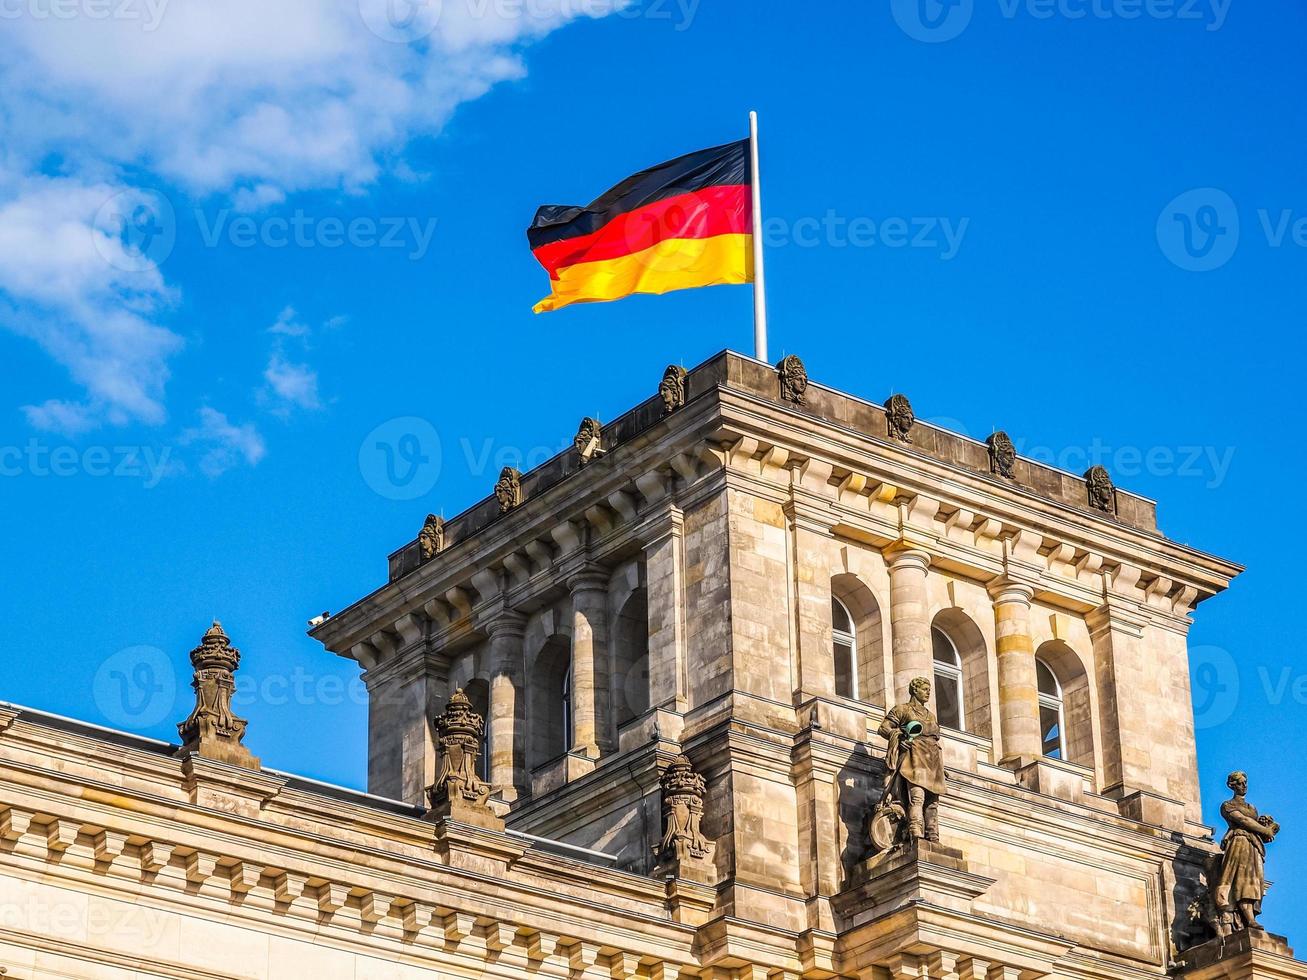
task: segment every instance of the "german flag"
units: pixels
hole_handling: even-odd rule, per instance
[[[552,294],[535,305],[534,312],[552,311],[574,303],[615,300],[635,293],[657,294],[694,287],[752,282],[752,177],[748,139],[682,156],[627,178],[585,207],[552,205],[540,207],[527,233],[532,252],[551,277]]]

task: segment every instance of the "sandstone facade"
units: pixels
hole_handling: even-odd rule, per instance
[[[608,425],[585,419],[575,447],[439,525],[390,556],[388,583],[312,630],[329,649],[360,662],[369,691],[369,797],[137,740],[108,738],[32,712],[12,711],[0,743],[0,882],[10,906],[69,908],[66,927],[38,941],[31,920],[0,932],[0,960],[17,976],[457,977],[464,976],[1032,979],[1193,975],[1307,974],[1285,947],[1262,934],[1212,953],[1190,912],[1215,845],[1201,815],[1185,638],[1196,606],[1226,587],[1240,568],[1163,537],[1151,502],[1093,476],[1066,474],[916,421],[906,399],[883,408],[770,366],[727,352],[675,378],[674,399],[651,378],[649,399]],[[949,691],[943,744],[948,778],[939,845],[923,842],[869,865],[866,819],[885,782],[881,721],[915,676],[932,676]],[[484,750],[494,820],[429,819],[422,807],[441,767],[434,720],[457,689],[486,720]],[[116,924],[136,914],[156,930],[152,940],[119,941]],[[679,844],[666,835],[669,812],[695,826]],[[669,785],[693,791],[665,806]]]

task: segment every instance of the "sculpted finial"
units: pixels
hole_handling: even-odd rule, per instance
[[[701,827],[706,791],[706,779],[694,770],[692,763],[685,755],[679,755],[663,771],[660,778],[662,794],[664,834],[654,852],[659,864],[677,875],[704,881],[711,876],[711,857],[715,846],[703,835]]]
[[[192,685],[196,700],[192,713],[177,727],[183,743],[178,754],[191,754],[253,769],[261,768],[259,762],[242,743],[248,722],[234,715],[230,701],[235,689],[234,673],[240,664],[240,653],[233,645],[219,622],[215,619],[197,647],[191,651],[190,657],[194,670]]]
[[[478,764],[485,732],[485,719],[474,710],[470,700],[460,688],[449,697],[444,713],[434,719],[441,756],[441,765],[436,779],[427,792],[432,814],[482,826],[502,827],[502,822],[486,802],[495,789],[479,777]]]

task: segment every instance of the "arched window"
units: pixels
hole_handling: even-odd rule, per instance
[[[834,653],[835,681],[836,694],[840,696],[855,699],[859,697],[857,640],[855,623],[847,608],[841,600],[833,596],[831,602],[833,630],[832,634]]]
[[[574,722],[570,638],[564,635],[554,635],[547,640],[532,660],[527,687],[527,708],[528,736],[527,745],[528,767],[533,770],[553,761],[571,749],[572,745]]]
[[[941,726],[965,731],[965,710],[962,659],[953,641],[942,629],[932,627],[932,638],[934,678],[935,712]]]
[[[1053,671],[1041,660],[1036,659],[1036,663],[1040,726],[1043,754],[1048,757],[1058,759],[1065,758],[1066,751],[1064,700],[1062,686]]]
[[[618,729],[648,712],[651,701],[648,646],[648,603],[646,589],[638,588],[632,592],[622,605],[613,624],[612,635],[613,644],[612,707],[615,725]]]

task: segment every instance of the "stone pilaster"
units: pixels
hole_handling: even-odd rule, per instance
[[[1000,721],[1000,758],[1004,764],[1019,767],[1042,757],[1042,740],[1040,728],[1037,671],[1030,625],[1030,609],[1034,591],[1030,585],[1004,577],[992,583],[989,590],[993,601],[997,655],[998,697]]]
[[[524,682],[523,639],[526,617],[514,610],[505,610],[487,624],[486,629],[490,639],[489,655],[488,743],[489,755],[489,780],[505,801],[513,801],[529,792],[529,779],[526,767],[526,695]]]
[[[908,687],[913,678],[921,676],[931,677],[933,661],[926,577],[931,561],[929,553],[922,549],[900,544],[886,548],[885,556],[889,566],[891,585],[890,613],[892,637],[892,654],[894,677],[894,703],[902,703],[909,699]]]
[[[836,692],[832,639],[830,542],[832,525],[828,507],[823,511],[796,498],[785,504],[784,509],[791,535],[792,559],[790,563],[793,577],[797,627],[796,636],[799,689],[807,695],[833,696]]]
[[[440,710],[448,695],[448,676],[444,669],[436,670],[430,658],[420,648],[374,663],[362,676],[369,698],[369,727],[368,792],[414,804],[423,804],[426,789],[435,778],[437,755],[431,720]]]
[[[669,505],[663,519],[653,529],[645,546],[645,559],[648,601],[648,637],[650,704],[683,712],[688,705],[685,627],[685,600],[684,515],[679,508]]]
[[[599,569],[588,569],[571,577],[568,582],[573,602],[572,673],[573,751],[595,759],[612,749],[607,608],[607,575]]]

